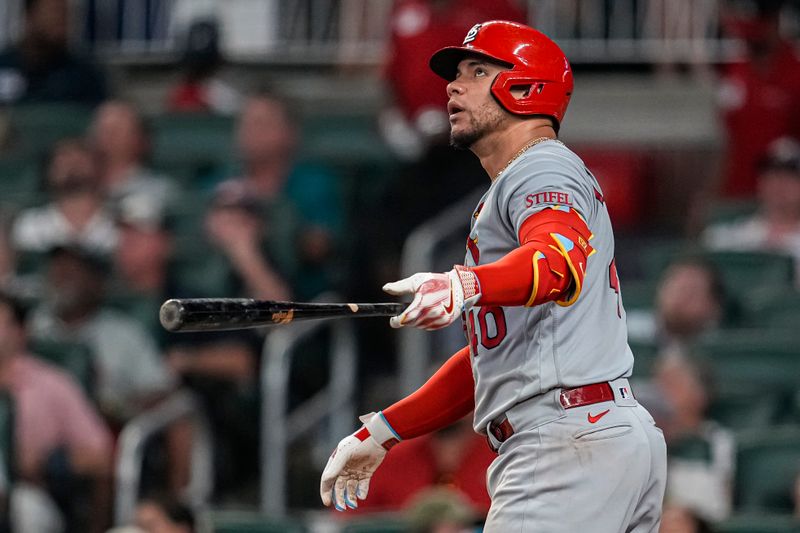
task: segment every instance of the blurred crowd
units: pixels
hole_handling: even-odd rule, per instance
[[[17,42],[0,53],[0,179],[9,183],[0,205],[0,532],[106,532],[112,523],[120,443],[125,428],[153,412],[180,391],[191,391],[198,411],[169,421],[146,444],[135,516],[122,531],[195,532],[195,512],[210,506],[252,504],[258,498],[262,331],[168,334],[158,323],[158,306],[168,298],[223,296],[305,301],[336,291],[340,298],[379,301],[379,287],[398,276],[403,244],[410,230],[487,181],[475,157],[449,148],[444,83],[425,68],[432,51],[459,41],[476,20],[531,20],[521,1],[396,0],[390,19],[390,45],[381,74],[388,103],[374,122],[396,159],[396,171],[373,204],[353,206],[341,169],[324,161],[302,159],[303,122],[289,96],[270,89],[246,90],[223,79],[219,29],[213,20],[199,20],[187,31],[177,81],[164,95],[157,114],[138,107],[107,81],[104,67],[68,48],[69,0],[25,0],[24,27]],[[726,136],[719,173],[698,178],[697,194],[686,216],[687,231],[664,244],[636,234],[638,264],[619,266],[633,273],[630,296],[622,279],[632,347],[637,358],[635,391],[663,429],[669,445],[669,477],[662,533],[706,532],[743,510],[764,509],[800,516],[800,386],[795,375],[777,368],[733,377],[703,351],[733,330],[756,343],[788,337],[788,368],[798,368],[797,329],[800,318],[800,62],[796,43],[778,31],[783,1],[722,1],[724,29],[743,43],[740,60],[718,67],[718,112]],[[370,495],[356,517],[376,512],[405,512],[411,531],[449,533],[474,530],[489,507],[484,471],[495,456],[466,420],[436,433],[397,445],[373,479]],[[228,157],[220,164],[175,165],[154,163],[154,146],[164,124],[199,124],[226,116]],[[378,321],[360,326],[360,389],[393,381],[396,338]],[[744,449],[757,450],[759,445],[738,437],[745,432],[788,434],[783,448],[767,448],[785,460],[763,475],[778,480],[762,503],[736,481],[760,484],[737,470]],[[291,406],[320,389],[324,377],[325,349],[308,348],[291,379]],[[212,429],[213,491],[203,502],[192,499],[193,452],[206,424]],[[33,133],[18,130],[17,118],[38,107],[52,113],[57,104],[65,115],[49,115]],[[47,131],[79,110],[87,114],[86,125],[53,139]],[[292,504],[314,508],[314,484]],[[366,394],[357,400],[370,411],[376,399]],[[751,388],[739,387],[741,377],[752,378]],[[171,147],[183,150],[180,137]]]

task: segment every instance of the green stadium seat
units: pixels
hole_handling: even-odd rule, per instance
[[[634,362],[633,377],[642,378],[650,377],[654,369],[654,365],[658,355],[658,348],[655,342],[651,341],[637,341],[629,340],[628,343],[634,355]]]
[[[152,162],[157,169],[181,169],[193,176],[219,167],[229,161],[232,156],[234,118],[218,115],[185,113],[187,114],[167,114],[158,116],[153,119],[153,139]]]
[[[13,483],[14,479],[14,469],[13,467],[15,454],[14,451],[14,402],[10,395],[4,391],[0,391],[0,457],[2,457],[0,467],[4,470],[0,474],[8,483]],[[6,532],[10,531],[8,512],[0,512],[0,532]],[[7,510],[9,502],[9,495],[7,490],[0,497],[2,500],[2,509]]]
[[[41,200],[43,195],[40,191],[39,165],[35,159],[19,156],[0,159],[0,207],[15,210],[30,206]]]
[[[735,493],[736,508],[746,512],[792,512],[792,492],[795,480],[800,470],[800,426],[781,426],[765,430],[754,430],[736,433],[737,447]]]
[[[358,519],[353,520],[342,527],[341,533],[403,533],[408,531],[408,524],[398,517],[388,516],[387,517]]]
[[[742,300],[742,307],[745,323],[753,327],[759,327],[773,329],[793,329],[800,325],[800,292],[783,288],[775,288],[758,291],[754,291]]]
[[[306,533],[307,529],[302,523],[289,519],[283,519],[264,515],[256,512],[242,511],[215,511],[210,514],[211,532],[216,533]]]
[[[714,533],[796,533],[800,532],[800,522],[796,519],[789,515],[775,514],[737,514],[721,523],[714,526],[713,529]]]
[[[706,226],[717,224],[733,222],[737,219],[754,214],[757,209],[757,202],[753,200],[748,199],[746,200],[721,200],[713,202],[709,208],[706,218]]]
[[[6,470],[1,474],[8,480],[13,479],[13,471],[12,467],[14,460],[14,403],[12,398],[8,392],[4,391],[0,391],[0,454],[2,457],[2,467]]]
[[[777,392],[770,393],[755,389],[738,389],[734,391],[729,391],[714,395],[709,411],[709,416],[724,426],[734,430],[753,428],[766,428],[784,418],[781,414],[782,408],[785,404],[785,396]]]
[[[759,287],[782,286],[789,288],[794,284],[794,260],[790,255],[768,252],[758,252],[714,251],[707,254],[708,259],[715,264],[721,273],[726,287],[735,296],[745,290],[749,291]]]
[[[362,115],[315,115],[304,118],[302,122],[302,141],[299,157],[305,160],[318,161],[334,165],[340,164],[349,165],[381,165],[394,163],[394,157],[378,132],[373,115],[366,114]]]
[[[738,390],[743,387],[747,390],[754,387],[777,392],[793,390],[800,386],[800,358],[798,348],[800,341],[800,331],[768,331],[753,329],[736,329],[734,330],[723,330],[698,342],[693,349],[700,359],[711,366],[715,388],[721,393]]]
[[[698,253],[699,249],[689,241],[683,240],[666,240],[658,242],[653,242],[644,247],[639,251],[638,258],[642,272],[646,280],[652,283],[656,283],[660,278],[667,267],[675,258],[685,255],[694,254]],[[623,280],[622,290],[623,292],[623,301],[625,304],[625,297],[626,285]]]
[[[625,310],[646,310],[654,308],[655,299],[658,283],[653,280],[635,280],[637,281],[624,282],[622,286],[622,299]]]
[[[640,260],[647,280],[657,281],[670,263],[681,257],[701,257],[715,265],[720,272],[725,287],[734,298],[740,298],[744,294],[772,287],[792,288],[794,278],[794,261],[791,256],[779,253],[756,251],[714,251],[702,250],[684,241],[671,241],[649,246],[641,251]],[[623,299],[625,294],[623,285]]]
[[[48,339],[33,339],[30,346],[30,351],[44,360],[61,368],[73,376],[90,398],[94,398],[95,374],[94,355],[88,346],[78,342],[56,341]]]
[[[48,154],[54,143],[61,139],[68,137],[84,137],[93,112],[91,107],[69,103],[37,103],[33,104],[16,105],[11,109],[9,115],[12,134],[12,148],[19,152],[36,157]]]

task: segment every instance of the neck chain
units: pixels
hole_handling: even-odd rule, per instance
[[[532,140],[527,143],[498,171],[495,175],[492,181],[496,180],[511,164],[525,152],[532,147],[540,143],[548,140],[552,140],[560,144],[564,144],[557,140],[549,137],[540,137]]]

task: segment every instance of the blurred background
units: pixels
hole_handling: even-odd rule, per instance
[[[664,429],[669,449],[669,479],[662,532],[797,532],[800,520],[800,4],[787,0],[0,0],[0,532],[128,532],[478,532],[489,503],[483,476],[493,454],[466,421],[432,435],[399,444],[375,476],[368,501],[343,516],[321,507],[318,477],[335,442],[356,428],[358,414],[378,410],[418,387],[464,340],[461,327],[433,333],[391,330],[383,319],[309,323],[258,331],[168,335],[157,323],[157,308],[166,298],[230,296],[285,300],[384,301],[381,285],[417,271],[445,271],[463,260],[469,215],[488,182],[474,155],[448,148],[445,85],[426,68],[432,51],[459,42],[474,23],[495,18],[528,22],[555,39],[571,59],[577,81],[560,137],[583,158],[601,183],[616,232],[616,259],[635,363],[635,393]]]

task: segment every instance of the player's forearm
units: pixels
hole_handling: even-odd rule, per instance
[[[591,233],[582,218],[574,211],[562,211],[550,209],[531,215],[522,225],[519,232],[521,246],[497,261],[471,268],[478,280],[481,296],[477,303],[481,305],[512,306],[535,305],[550,301],[557,301],[566,305],[574,302],[581,292],[587,261],[593,250],[588,243]]]
[[[551,300],[557,300],[567,293],[572,284],[572,278],[565,259],[558,253],[548,253],[548,257],[538,258],[539,249],[544,247],[536,243],[528,243],[513,251],[496,262],[471,268],[478,278],[481,294],[478,304],[484,306],[519,306],[536,304]]]
[[[448,426],[462,418],[474,409],[474,383],[468,347],[465,347],[452,356],[422,387],[410,395],[382,411],[384,417],[394,431],[403,439],[413,438]]]

